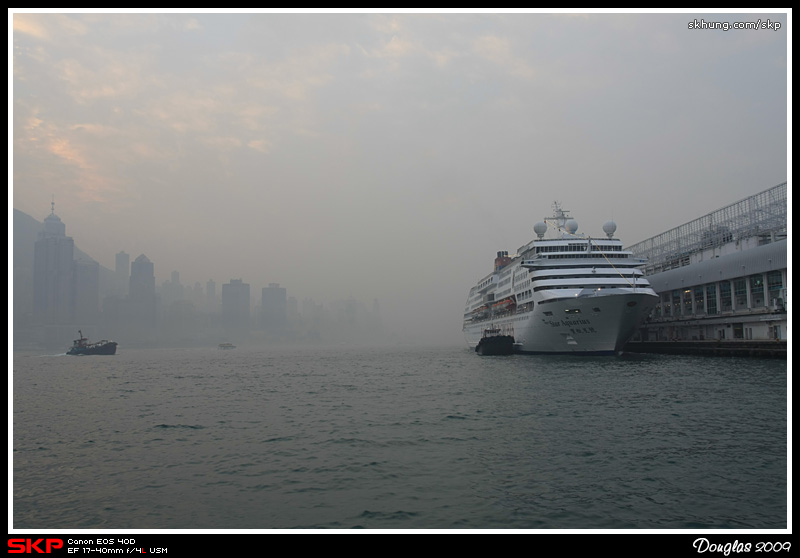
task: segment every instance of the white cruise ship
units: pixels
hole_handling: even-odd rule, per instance
[[[470,290],[465,309],[463,330],[470,347],[477,347],[486,331],[500,332],[514,338],[514,352],[534,354],[561,354],[612,355],[620,353],[641,322],[655,306],[659,299],[639,268],[646,262],[624,250],[621,241],[614,238],[616,224],[610,221],[603,226],[606,238],[593,238],[577,233],[578,224],[555,202],[554,216],[534,225],[536,239],[519,248],[517,255],[509,256],[507,252],[498,252],[493,272],[483,278]]]

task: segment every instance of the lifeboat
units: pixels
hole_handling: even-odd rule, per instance
[[[512,309],[516,306],[516,302],[512,297],[508,297],[499,301],[492,306],[493,310],[502,312],[503,311],[507,311]]]

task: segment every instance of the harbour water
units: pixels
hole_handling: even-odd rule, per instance
[[[303,348],[241,347],[228,352],[210,348],[172,349],[127,349],[122,345],[116,355],[83,357],[22,353],[13,356],[13,527],[17,529],[381,529],[732,529],[787,529],[787,361],[642,354],[600,358],[518,356],[480,357],[465,347]]]

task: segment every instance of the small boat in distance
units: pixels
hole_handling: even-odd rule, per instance
[[[222,343],[218,345],[218,349],[223,350],[231,350],[236,348],[235,344],[229,343]]]
[[[83,336],[81,331],[79,329],[79,339],[73,341],[72,347],[67,351],[66,355],[114,355],[117,347],[117,343],[113,341],[104,340],[94,343],[89,343],[88,339]]]

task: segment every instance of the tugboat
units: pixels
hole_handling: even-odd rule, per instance
[[[493,326],[484,330],[483,335],[475,348],[476,353],[483,356],[506,355],[514,354],[514,347],[515,343],[512,335],[503,334],[499,328]]]
[[[66,355],[114,355],[117,347],[117,343],[113,341],[104,340],[94,343],[89,343],[87,338],[83,337],[82,333],[79,329],[79,339],[73,341],[73,346],[67,351]]]

